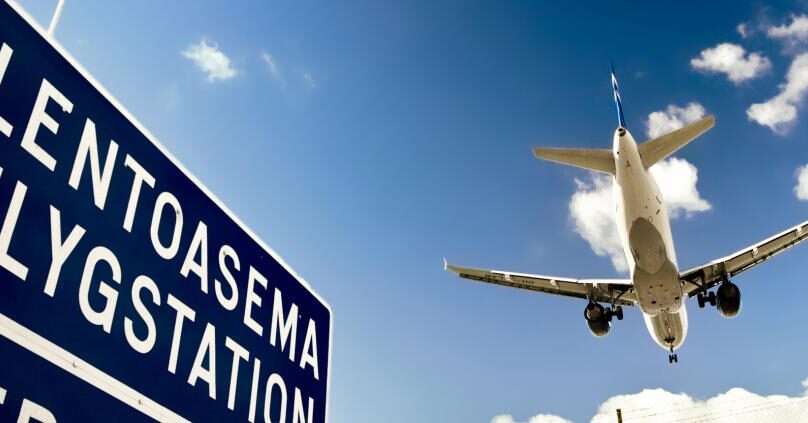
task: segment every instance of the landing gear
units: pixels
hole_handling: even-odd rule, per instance
[[[612,308],[608,309],[605,310],[605,317],[610,323],[612,319],[612,318],[616,318],[618,320],[623,320],[623,311],[622,306],[615,306],[617,307],[612,306]]]
[[[700,308],[704,308],[707,303],[713,306],[716,306],[716,297],[715,292],[710,292],[706,295],[703,293],[697,293],[697,301]]]
[[[670,350],[669,359],[669,363],[671,364],[676,363],[678,362],[678,358],[677,354],[674,353],[673,340],[674,342],[673,338],[669,338],[665,340],[670,343],[669,346],[669,352]]]

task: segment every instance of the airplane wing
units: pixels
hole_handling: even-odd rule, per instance
[[[708,289],[722,282],[723,276],[732,277],[762,262],[808,238],[808,220],[800,224],[733,254],[680,273],[680,278],[686,285],[682,288],[688,296],[693,296],[704,289]]]
[[[462,278],[499,285],[552,294],[585,299],[618,305],[633,306],[636,302],[636,298],[631,281],[626,279],[574,279],[509,272],[460,267],[448,264],[444,260],[444,268],[457,274]]]

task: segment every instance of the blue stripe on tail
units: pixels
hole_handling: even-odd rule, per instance
[[[620,126],[626,128],[624,117],[622,105],[622,100],[620,94],[617,80],[615,74],[613,64],[610,63],[611,67],[611,78],[614,96],[618,117],[618,121]]]

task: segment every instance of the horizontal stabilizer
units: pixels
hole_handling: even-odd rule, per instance
[[[537,147],[533,149],[534,154],[537,158],[578,167],[610,174],[615,174],[615,164],[612,150],[602,149],[568,148],[547,148]]]
[[[648,168],[672,154],[714,126],[715,120],[714,116],[709,116],[694,123],[654,139],[644,142],[638,146],[640,155],[642,159],[644,166]]]

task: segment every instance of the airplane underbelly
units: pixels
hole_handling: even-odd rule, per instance
[[[683,294],[676,267],[670,261],[666,261],[657,272],[653,273],[647,272],[638,266],[635,269],[633,277],[634,290],[637,297],[638,304],[643,312],[647,314],[653,315],[666,312],[677,312],[681,307],[683,303]]]
[[[644,318],[647,328],[657,344],[662,348],[667,350],[671,348],[676,349],[681,346],[685,339],[687,334],[687,315],[685,307],[681,307],[677,313],[662,313],[655,315],[650,315],[644,314]]]
[[[676,265],[670,256],[665,242],[659,230],[650,222],[643,218],[638,218],[632,224],[628,236],[628,243],[635,264],[632,273],[634,287],[639,305],[643,312],[652,315],[665,312],[669,313],[678,311],[681,307],[683,294]]]

